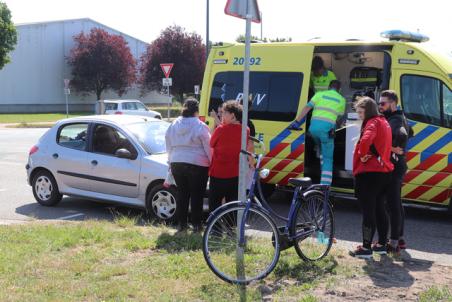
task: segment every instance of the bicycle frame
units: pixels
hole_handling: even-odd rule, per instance
[[[245,243],[245,222],[253,201],[255,198],[255,188],[257,187],[261,196],[262,200],[260,200],[262,209],[268,212],[272,216],[276,217],[286,222],[282,235],[286,235],[289,240],[292,241],[308,238],[315,230],[311,228],[310,230],[297,232],[294,236],[289,236],[289,229],[293,222],[296,208],[298,202],[303,202],[303,193],[311,191],[317,191],[320,193],[324,194],[323,213],[323,223],[320,229],[323,231],[325,227],[329,193],[329,186],[316,184],[310,186],[304,190],[300,187],[297,187],[291,202],[288,217],[279,216],[269,205],[263,196],[260,181],[260,166],[262,159],[262,154],[257,156],[246,151],[241,151],[258,159],[254,173],[247,198],[245,202],[245,208],[240,225],[240,232],[239,243],[242,247]]]

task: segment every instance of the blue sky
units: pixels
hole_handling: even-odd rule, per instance
[[[260,0],[259,5],[263,15],[263,26],[264,36],[272,38],[279,37],[292,37],[294,41],[303,41],[315,37],[330,39],[358,38],[379,40],[379,33],[384,30],[393,29],[417,30],[431,37],[432,42],[452,51],[452,16],[452,1],[432,0],[428,1],[386,0],[370,1],[346,0],[340,1]],[[88,17],[148,42],[156,38],[162,29],[173,24],[181,25],[190,31],[195,31],[205,37],[205,12],[206,0],[38,0],[1,0],[7,3],[12,11],[14,22],[20,23]],[[210,36],[212,41],[232,41],[245,30],[244,21],[224,15],[225,0],[210,0],[211,12]],[[253,25],[253,34],[260,36],[260,25]]]

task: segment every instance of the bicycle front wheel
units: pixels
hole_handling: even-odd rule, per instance
[[[216,215],[209,223],[206,228],[203,238],[203,253],[206,261],[209,267],[218,277],[227,282],[235,284],[247,284],[252,281],[261,279],[267,276],[274,268],[278,261],[280,253],[279,234],[276,226],[272,219],[268,215],[257,208],[253,207],[249,209],[245,218],[244,231],[244,237],[241,241],[239,230],[242,218],[245,212],[245,206],[238,205],[233,207],[227,208]]]
[[[316,261],[325,257],[330,252],[334,237],[334,218],[332,208],[329,201],[327,202],[326,213],[324,210],[324,195],[319,193],[320,194],[312,194],[303,199],[297,206],[291,228],[291,235],[300,237],[294,241],[294,246],[299,257],[306,261]]]

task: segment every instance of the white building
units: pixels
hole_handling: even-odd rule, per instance
[[[64,78],[71,79],[71,70],[67,63],[66,59],[74,45],[73,37],[81,32],[89,33],[92,28],[101,28],[112,34],[119,34],[125,38],[137,62],[149,44],[87,18],[81,19],[36,23],[17,25],[18,42],[14,51],[10,55],[12,61],[0,70],[0,113],[11,112],[65,112]],[[70,112],[93,111],[96,95],[89,95],[85,96],[76,94],[72,91],[69,97],[69,108]],[[164,103],[169,99],[155,91],[141,98],[139,88],[135,87],[120,98],[126,98],[140,99],[146,103]],[[112,99],[119,98],[114,92],[107,91],[102,94],[102,99]]]

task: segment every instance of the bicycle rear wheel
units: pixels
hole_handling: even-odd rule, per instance
[[[241,218],[244,214],[245,206],[241,205],[226,208],[211,219],[206,228],[203,238],[203,253],[206,261],[209,267],[218,277],[227,282],[235,284],[247,284],[252,281],[261,279],[267,276],[274,268],[278,261],[280,253],[279,234],[276,226],[272,219],[265,213],[255,207],[251,207],[248,212],[245,222],[244,233],[244,244],[240,244],[239,232],[237,225],[241,223]]]
[[[320,193],[309,195],[297,204],[294,219],[291,226],[291,235],[294,236],[303,232],[313,232],[306,236],[294,241],[294,246],[299,257],[306,261],[316,261],[325,257],[329,252],[333,243],[334,233],[334,218],[332,208],[329,201],[328,201],[326,209],[326,215],[324,215],[324,195]]]

